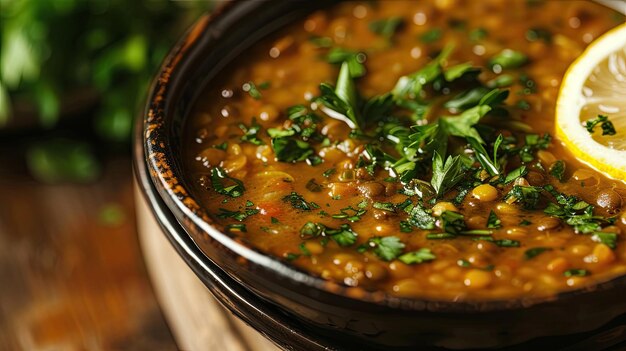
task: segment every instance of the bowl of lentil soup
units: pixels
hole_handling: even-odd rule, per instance
[[[458,348],[505,346],[540,336],[589,331],[626,312],[626,304],[618,298],[625,291],[626,249],[620,237],[626,228],[626,184],[583,167],[552,136],[554,104],[560,80],[571,61],[597,36],[624,21],[624,16],[592,2],[488,1],[400,1],[367,3],[233,2],[212,18],[201,21],[169,55],[151,91],[143,124],[142,152],[154,186],[178,222],[179,235],[188,235],[207,260],[253,294],[325,336],[372,347],[408,347],[424,344]]]

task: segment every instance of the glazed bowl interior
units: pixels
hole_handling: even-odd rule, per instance
[[[376,316],[391,326],[406,324],[406,336],[416,318],[415,312],[423,313],[421,322],[432,321],[433,325],[447,326],[459,340],[484,337],[470,335],[473,331],[510,321],[521,337],[501,333],[495,342],[474,343],[483,346],[494,346],[525,340],[535,336],[582,331],[580,327],[572,327],[572,321],[564,322],[562,331],[551,325],[556,317],[568,319],[566,309],[575,303],[578,315],[590,316],[586,330],[595,328],[626,311],[626,301],[615,301],[626,284],[626,277],[622,276],[602,283],[550,297],[487,301],[445,301],[399,298],[380,292],[369,292],[320,279],[225,234],[224,228],[213,220],[194,199],[194,186],[186,175],[183,163],[183,132],[186,121],[196,100],[205,87],[242,52],[264,37],[291,22],[335,1],[236,1],[227,4],[211,15],[200,19],[168,56],[151,89],[143,122],[141,147],[138,151],[146,162],[148,174],[160,198],[171,212],[178,225],[202,254],[198,259],[222,270],[231,279],[262,299],[282,308],[284,312],[310,322],[312,327],[323,325],[329,330],[341,330],[362,340],[377,339],[383,326],[367,324]],[[193,269],[206,284],[211,284],[210,279],[202,279],[202,265],[196,265]],[[390,333],[381,344],[395,342]],[[408,345],[415,340],[398,340],[398,344]],[[489,318],[482,320],[473,317],[490,313]],[[445,337],[433,334],[429,338],[437,340]],[[466,329],[469,323],[474,323],[475,329]],[[543,321],[540,315],[551,315]]]

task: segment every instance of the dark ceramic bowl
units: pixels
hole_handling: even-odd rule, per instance
[[[626,312],[626,300],[621,297],[626,291],[626,277],[621,277],[586,288],[547,298],[516,299],[503,301],[443,301],[399,298],[380,293],[374,293],[326,281],[295,268],[285,261],[265,254],[230,237],[194,200],[193,186],[184,173],[181,136],[190,108],[203,88],[240,53],[268,34],[322,6],[328,6],[331,1],[232,1],[213,14],[199,20],[167,57],[150,91],[145,114],[138,124],[135,148],[136,168],[140,184],[169,239],[191,268],[220,301],[245,321],[285,348],[306,350],[325,349],[414,349],[418,347],[479,348],[515,345],[540,336],[573,334],[596,329]]]

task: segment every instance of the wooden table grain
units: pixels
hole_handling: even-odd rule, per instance
[[[19,159],[5,160],[10,151],[1,149],[0,178],[0,350],[175,350],[177,347],[159,308],[145,269],[136,234],[130,158],[123,156],[105,160],[102,177],[94,183],[82,185],[76,184],[45,185],[30,179],[20,165]]]

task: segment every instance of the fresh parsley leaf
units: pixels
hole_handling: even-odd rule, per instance
[[[524,208],[530,210],[535,209],[537,205],[540,198],[541,192],[541,187],[515,185],[509,192],[505,197],[505,200],[510,203],[515,202],[521,203]]]
[[[394,96],[394,101],[398,102],[405,99],[414,99],[419,96],[422,90],[423,86],[434,81],[434,80],[442,74],[441,62],[449,56],[454,46],[448,45],[442,51],[435,59],[416,72],[409,75],[400,77],[392,91],[392,95]]]
[[[502,228],[501,227],[501,221],[497,216],[493,210],[491,210],[489,214],[487,225],[487,228],[494,229]]]
[[[226,172],[220,167],[216,167],[211,169],[210,177],[212,186],[215,191],[220,194],[235,198],[244,194],[245,188],[242,181],[232,177],[228,176]]]
[[[405,253],[398,257],[400,261],[406,264],[418,264],[434,260],[437,257],[427,248],[418,249],[420,250]]]
[[[382,203],[384,202],[374,202],[373,204],[373,208],[381,210],[388,212],[395,212],[395,207],[393,203],[388,202]]]
[[[600,124],[602,129],[602,135],[615,135],[616,131],[612,122],[608,120],[608,116],[604,115],[598,115],[597,119],[592,119],[585,122],[584,125],[588,132],[592,134],[596,125]]]
[[[329,85],[324,83],[320,84],[321,95],[318,100],[327,108],[322,110],[330,117],[344,121],[351,129],[358,129],[361,125],[361,119],[358,108],[357,101],[357,94],[355,85],[350,75],[348,63],[344,62],[341,66],[336,85],[334,89]]]
[[[363,215],[368,211],[362,208],[363,207],[358,206],[356,207],[360,207],[356,209],[351,206],[348,206],[348,207],[340,209],[340,213],[332,215],[332,218],[339,219],[345,219],[351,222],[355,222],[360,220]]]
[[[502,142],[503,138],[502,134],[500,134],[494,143],[493,153],[493,157],[491,157],[479,141],[471,137],[465,138],[471,146],[475,153],[475,156],[485,171],[486,170],[491,176],[500,175],[500,164],[503,162],[499,162],[498,157],[498,150]]]
[[[366,60],[366,55],[362,52],[358,52],[345,49],[341,48],[333,48],[328,54],[327,59],[328,63],[346,65],[348,70],[350,78],[355,78],[362,77],[366,72],[364,64]]]
[[[257,122],[254,117],[250,126],[249,127],[242,123],[238,126],[245,134],[241,137],[241,141],[249,142],[255,145],[261,145],[265,144],[263,140],[259,139],[258,135],[261,129],[261,127]]]
[[[571,269],[564,272],[564,274],[565,277],[583,277],[589,275],[590,273],[589,271],[582,269]]]
[[[272,138],[271,145],[275,154],[276,159],[281,162],[297,162],[306,160],[314,154],[314,150],[309,143],[290,137],[282,137],[278,138]]]
[[[322,175],[327,178],[328,178],[332,175],[336,173],[336,169],[334,168],[330,168],[332,169],[327,169],[329,170],[324,171]]]
[[[524,54],[520,52],[509,49],[504,49],[498,54],[489,60],[489,65],[497,74],[502,69],[508,69],[517,68],[523,65],[528,61],[528,57]]]
[[[441,38],[443,33],[443,31],[439,28],[432,28],[426,32],[421,35],[420,36],[420,40],[424,43],[431,43],[435,42]]]
[[[469,39],[472,41],[479,41],[487,37],[488,36],[488,32],[486,29],[482,28],[477,28],[469,32]]]
[[[308,221],[310,222],[305,223],[301,229],[300,232],[300,237],[304,239],[308,239],[320,236],[324,233],[325,228],[326,227],[321,224],[312,222]]]
[[[408,223],[413,226],[421,229],[428,230],[435,228],[435,218],[431,215],[430,211],[424,208],[421,203],[418,202],[414,204],[408,206],[404,209],[409,215],[407,219]]]
[[[317,183],[314,178],[312,178],[306,183],[305,187],[308,188],[306,189],[312,192],[321,192],[323,188],[323,186]]]
[[[549,171],[550,175],[551,175],[557,179],[561,182],[563,182],[564,175],[566,167],[565,162],[561,160],[558,160],[551,165],[550,164]]]
[[[368,27],[370,31],[374,33],[382,36],[388,39],[392,37],[404,24],[404,19],[401,17],[392,17],[384,19],[376,20],[369,23]]]
[[[508,184],[512,182],[521,177],[525,176],[528,172],[526,166],[521,166],[517,168],[508,173],[504,181],[505,184]]]
[[[319,208],[319,206],[313,202],[307,202],[302,195],[292,191],[289,195],[283,197],[281,201],[288,203],[295,209],[303,210],[304,211],[308,211]]]
[[[250,216],[257,214],[260,211],[257,209],[246,209],[243,211],[231,211],[227,209],[221,208],[220,207],[220,212],[218,215],[219,218],[232,218],[240,222],[244,220]]]
[[[242,89],[246,92],[253,98],[257,100],[261,99],[262,95],[255,84],[251,81],[248,82],[243,84]]]
[[[449,134],[460,137],[468,138],[469,137],[473,138],[484,144],[483,140],[474,127],[482,117],[486,115],[491,109],[491,107],[487,105],[478,105],[466,110],[457,116],[440,117],[439,123],[444,125]]]
[[[307,256],[311,256],[311,252],[307,249],[306,244],[305,242],[302,242],[298,247],[302,253],[302,255]]]
[[[228,143],[227,142],[223,142],[223,143],[211,146],[214,148],[217,149],[224,151],[227,149],[228,145]]]
[[[466,226],[463,215],[459,213],[450,211],[444,211],[441,215],[442,225],[443,229],[446,233],[454,235],[458,235],[462,233],[466,228]]]
[[[456,185],[465,175],[465,168],[460,155],[454,156],[448,156],[444,164],[443,160],[439,153],[435,152],[433,160],[431,184],[436,193],[436,196],[439,197],[446,193],[450,189]]]
[[[373,252],[380,258],[385,261],[390,261],[394,259],[401,254],[405,246],[398,237],[392,236],[388,236],[386,237],[376,237],[370,238],[368,242],[369,246],[373,248]]]
[[[617,234],[613,233],[603,232],[595,232],[592,238],[593,241],[601,243],[606,245],[612,249],[615,249],[617,245]]]
[[[325,233],[327,235],[339,245],[343,247],[353,245],[356,241],[358,235],[351,229],[349,225],[343,224],[340,228],[336,229],[332,229],[326,228]]]
[[[526,260],[529,260],[537,256],[546,251],[548,251],[552,250],[552,248],[546,247],[537,247],[529,249],[528,249],[524,252],[524,256]]]
[[[527,40],[533,42],[533,41],[542,40],[547,43],[551,43],[552,41],[552,34],[549,30],[544,28],[535,27],[530,29],[526,32],[525,36]]]

